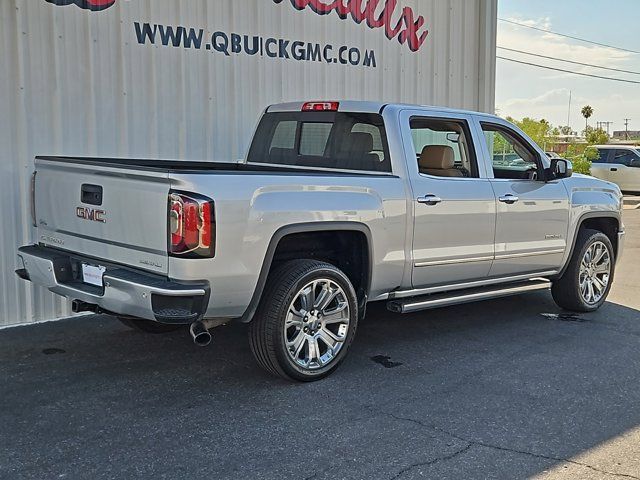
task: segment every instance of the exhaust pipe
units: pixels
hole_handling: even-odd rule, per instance
[[[202,347],[208,346],[212,342],[212,337],[210,333],[205,325],[202,321],[198,321],[191,324],[190,328],[190,332],[193,339],[195,345]]]

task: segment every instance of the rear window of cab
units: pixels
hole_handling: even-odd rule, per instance
[[[370,172],[392,172],[385,129],[382,116],[378,114],[337,112],[283,112],[265,114],[261,120],[253,140],[248,156],[249,163]]]

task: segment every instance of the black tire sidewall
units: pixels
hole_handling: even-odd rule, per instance
[[[587,232],[584,236],[586,236],[578,253],[573,260],[574,264],[572,270],[573,280],[576,290],[577,297],[582,304],[584,311],[596,311],[605,303],[612,287],[614,278],[615,268],[615,253],[610,240],[604,233],[595,231]],[[604,294],[600,300],[594,304],[588,304],[582,297],[580,290],[580,264],[586,252],[592,244],[599,241],[603,243],[607,248],[609,252],[611,264],[610,278]]]
[[[288,291],[283,301],[278,307],[277,317],[279,322],[275,330],[277,338],[273,339],[278,363],[288,376],[294,379],[304,381],[314,381],[325,377],[334,371],[345,359],[356,333],[358,317],[358,305],[356,293],[348,277],[338,269],[330,265],[320,265],[301,276]],[[286,316],[289,306],[300,290],[309,283],[318,279],[328,279],[337,283],[344,290],[350,309],[350,317],[349,329],[344,344],[336,357],[326,366],[316,370],[306,370],[296,364],[286,350],[286,337],[284,329]]]

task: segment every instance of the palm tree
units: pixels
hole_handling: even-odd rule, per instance
[[[586,124],[585,131],[588,130],[588,121],[593,115],[594,111],[592,107],[588,105],[584,107],[583,107],[581,111],[582,115],[585,119],[586,120]]]

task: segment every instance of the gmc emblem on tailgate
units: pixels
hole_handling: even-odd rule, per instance
[[[77,207],[76,212],[77,217],[85,220],[97,222],[102,223],[106,223],[106,212],[102,210],[93,209],[84,207]]]

